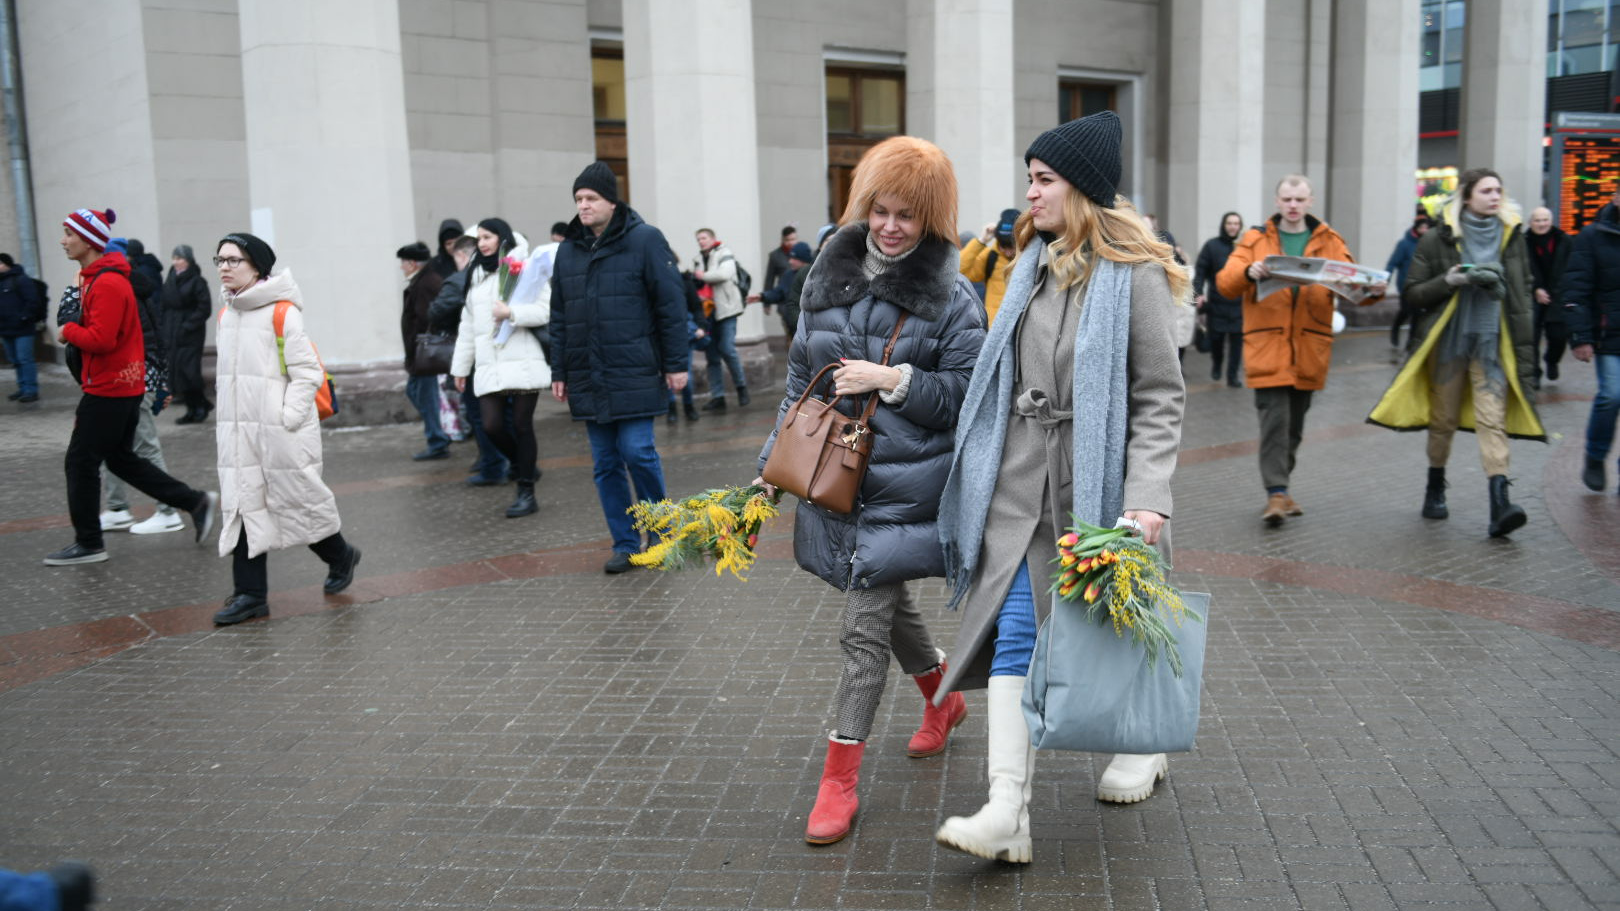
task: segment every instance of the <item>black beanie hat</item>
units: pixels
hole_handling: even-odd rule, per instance
[[[276,260],[276,254],[265,241],[247,232],[234,232],[225,236],[216,247],[216,254],[225,243],[231,243],[241,249],[261,278],[268,278]]]
[[[423,242],[418,241],[400,247],[396,252],[397,259],[419,262],[426,262],[432,258],[432,253]]]
[[[1016,221],[1020,216],[1020,210],[1013,208],[1003,209],[999,218],[995,234],[998,239],[1005,243],[1011,243],[1014,237]]]
[[[1113,209],[1121,174],[1122,125],[1119,117],[1113,111],[1105,111],[1067,122],[1038,136],[1025,153],[1026,165],[1033,159],[1040,159],[1099,206]]]
[[[463,224],[458,220],[453,218],[448,218],[441,221],[438,233],[438,243],[441,249],[446,242],[461,236],[464,232]]]
[[[573,192],[583,189],[589,189],[599,194],[606,200],[613,203],[618,203],[618,184],[616,176],[608,165],[600,161],[595,161],[584,169],[573,184]]]

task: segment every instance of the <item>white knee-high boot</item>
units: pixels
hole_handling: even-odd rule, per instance
[[[1032,854],[1028,807],[1031,795],[1034,752],[1022,707],[1025,677],[993,676],[989,679],[987,704],[989,801],[972,817],[950,817],[936,833],[936,841],[945,846],[988,859],[1029,864]]]

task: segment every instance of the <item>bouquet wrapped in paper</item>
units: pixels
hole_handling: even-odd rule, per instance
[[[1203,618],[1185,604],[1179,592],[1166,581],[1167,564],[1157,550],[1124,528],[1106,529],[1077,520],[1060,539],[1051,589],[1061,600],[1088,605],[1087,616],[1095,622],[1111,621],[1116,635],[1123,637],[1129,629],[1131,641],[1144,649],[1151,669],[1162,652],[1176,677],[1182,676],[1183,666],[1172,624],[1179,626],[1187,617],[1201,623]]]
[[[508,255],[500,260],[497,267],[497,299],[504,303],[510,303],[514,289],[518,284],[524,268],[524,262],[517,257]],[[502,347],[508,341],[516,327],[512,319],[508,317],[499,321],[495,327],[494,343],[497,348]]]
[[[629,509],[637,530],[656,534],[662,539],[646,551],[631,557],[632,564],[664,570],[677,570],[703,565],[706,558],[713,560],[717,576],[728,570],[737,578],[747,580],[744,574],[754,563],[759,529],[765,521],[780,514],[776,503],[762,486],[715,488],[679,500],[641,501]]]

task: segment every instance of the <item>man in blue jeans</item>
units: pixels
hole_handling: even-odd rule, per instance
[[[9,400],[29,404],[38,401],[37,369],[34,353],[35,334],[40,322],[46,318],[47,306],[38,284],[7,253],[0,253],[0,336],[7,358],[14,368],[19,388],[8,396]]]
[[[613,554],[603,568],[610,575],[631,569],[630,556],[643,548],[627,510],[639,499],[660,500],[665,496],[660,459],[654,445],[654,418],[667,413],[668,391],[681,391],[688,382],[686,307],[680,279],[666,238],[618,198],[617,178],[606,164],[594,161],[574,182],[575,217],[557,251],[552,281],[550,329],[554,398],[568,403],[573,419],[585,422],[591,446],[596,487],[612,540]]]
[[[1596,362],[1599,391],[1594,399],[1587,429],[1583,482],[1590,490],[1603,491],[1606,485],[1605,461],[1611,450],[1620,413],[1620,184],[1610,202],[1600,209],[1594,220],[1583,228],[1574,240],[1558,300],[1562,300],[1573,355],[1581,362]]]

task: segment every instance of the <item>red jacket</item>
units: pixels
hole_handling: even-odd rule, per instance
[[[83,353],[81,384],[84,393],[106,397],[142,396],[146,390],[144,340],[135,296],[129,280],[130,267],[123,253],[104,254],[79,273],[83,317],[81,323],[68,323],[62,327],[63,338]]]

